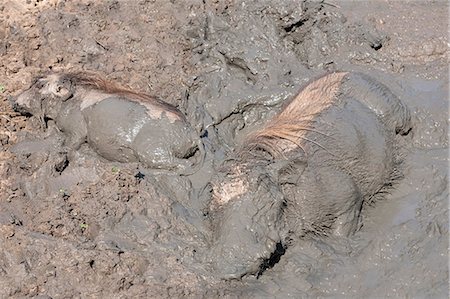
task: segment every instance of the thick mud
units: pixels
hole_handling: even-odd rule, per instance
[[[221,298],[259,298],[342,297],[348,298],[411,297],[448,298],[448,139],[449,105],[448,72],[449,54],[447,2],[368,1],[364,2],[336,1],[311,2],[287,1],[180,1],[23,1],[6,0],[0,4],[0,241],[0,298],[62,298],[66,297],[135,298]],[[362,208],[360,229],[351,236],[298,237],[286,247],[276,243],[263,271],[235,280],[223,280],[210,258],[215,226],[210,223],[211,178],[220,172],[220,166],[246,139],[247,134],[256,130],[281,111],[283,104],[297,93],[301,86],[313,78],[334,70],[355,71],[367,74],[385,84],[411,110],[412,130],[396,142],[402,160],[401,175],[379,200]],[[205,147],[206,156],[202,167],[193,175],[147,172],[141,164],[112,162],[97,155],[87,143],[76,150],[63,149],[59,128],[44,125],[38,117],[23,116],[13,111],[9,99],[27,88],[35,75],[47,70],[96,71],[135,90],[155,95],[178,108],[186,117]]]

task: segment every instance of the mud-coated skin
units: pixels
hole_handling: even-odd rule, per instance
[[[51,74],[37,79],[30,88],[19,95],[13,104],[17,111],[48,119],[53,119],[57,127],[65,136],[64,146],[71,150],[77,150],[85,141],[101,156],[111,161],[126,162],[139,162],[151,169],[173,170],[182,172],[189,172],[199,161],[194,155],[197,150],[202,150],[199,138],[193,129],[186,121],[180,111],[166,103],[154,99],[147,95],[139,94],[113,84],[92,74],[66,74]]]
[[[268,260],[278,244],[287,248],[286,238],[300,238],[308,234],[315,235],[349,236],[357,230],[363,201],[372,201],[395,178],[397,159],[395,149],[396,134],[407,134],[411,128],[409,111],[389,89],[369,76],[358,73],[341,73],[328,74],[310,83],[273,119],[260,130],[249,136],[246,141],[223,166],[221,171],[213,181],[213,193],[210,208],[211,221],[214,237],[210,260],[218,274],[224,278],[239,278],[248,274],[257,274],[264,270],[263,262]]]

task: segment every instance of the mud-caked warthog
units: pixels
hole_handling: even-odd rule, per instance
[[[108,81],[95,74],[83,72],[77,73],[54,73],[36,78],[30,88],[22,93],[13,101],[13,105],[16,110],[25,114],[30,114],[46,120],[52,119],[58,128],[65,136],[64,146],[75,151],[86,142],[101,156],[111,161],[124,162],[142,162],[147,168],[170,170],[189,171],[200,159],[201,154],[195,154],[202,149],[199,137],[180,111],[171,105],[153,97],[142,93],[138,93]]]
[[[336,72],[319,78],[308,85],[275,117],[260,130],[250,135],[239,149],[223,164],[219,173],[212,183],[212,197],[209,209],[213,231],[213,241],[210,260],[222,277],[239,278],[247,274],[257,274],[264,270],[276,250],[281,251],[288,250],[286,240],[290,238],[299,238],[308,234],[321,235],[349,236],[357,230],[361,210],[364,201],[370,201],[383,192],[398,174],[395,140],[395,134],[407,134],[411,128],[409,111],[387,87],[368,76],[358,73]]]

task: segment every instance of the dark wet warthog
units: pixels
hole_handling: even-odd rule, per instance
[[[55,73],[37,78],[30,88],[19,95],[13,104],[15,110],[27,114],[31,114],[46,120],[52,119],[60,131],[64,133],[65,139],[64,146],[76,151],[85,141],[101,156],[111,161],[126,162],[141,162],[146,166],[153,169],[178,170],[182,172],[187,172],[196,164],[200,162],[202,148],[200,140],[181,112],[169,104],[145,94],[135,92],[117,85],[91,73]]]
[[[398,158],[395,153],[395,134],[408,134],[411,128],[409,111],[389,89],[372,78],[362,74],[340,72],[327,75],[309,84],[275,117],[260,130],[249,136],[233,158],[225,162],[219,174],[213,181],[213,193],[210,209],[214,235],[214,241],[211,251],[211,260],[222,277],[229,278],[239,278],[247,274],[259,274],[287,249],[286,239],[298,238],[307,234],[349,236],[356,231],[363,202],[372,200],[391,184],[395,176]]]

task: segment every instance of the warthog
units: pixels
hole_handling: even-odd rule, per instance
[[[396,134],[406,135],[411,128],[409,111],[387,87],[366,75],[358,73],[336,72],[324,76],[312,82],[287,104],[282,111],[260,130],[250,135],[239,149],[222,166],[217,176],[212,182],[212,197],[209,210],[214,236],[210,260],[223,278],[239,278],[247,274],[258,274],[264,270],[275,251],[288,251],[286,240],[290,238],[300,238],[308,234],[328,236],[350,236],[358,229],[360,213],[364,201],[369,202],[382,193],[398,174],[397,167],[399,161],[395,146]]]
[[[200,162],[195,152],[202,151],[200,139],[179,110],[167,103],[146,94],[136,92],[113,83],[91,73],[54,73],[36,78],[31,87],[19,95],[13,103],[14,109],[25,114],[31,114],[46,120],[52,119],[65,137],[64,146],[76,151],[85,141],[101,156],[111,161],[126,162],[142,162],[147,168],[157,169],[187,171],[195,164]]]

